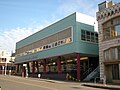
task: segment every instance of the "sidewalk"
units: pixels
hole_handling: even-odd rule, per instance
[[[25,78],[17,76],[12,76],[11,74],[11,77],[18,78],[28,79],[40,81],[38,80],[43,81],[54,83],[68,84],[75,84],[83,86],[91,87],[98,88],[106,89],[115,90],[120,90],[120,84],[107,84],[95,83],[85,82],[87,83],[82,82],[78,82],[66,81],[55,80],[47,79],[38,78],[34,78],[28,77],[30,78]]]
[[[115,85],[105,84],[93,83],[81,83],[82,86],[92,87],[97,88],[107,89],[114,90],[120,90],[120,85]]]

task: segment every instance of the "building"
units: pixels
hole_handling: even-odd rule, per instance
[[[99,34],[99,55],[100,61],[99,59],[100,63],[99,61],[100,67],[100,75],[101,79],[106,78],[108,82],[120,82],[120,3],[116,3],[115,5],[112,1],[108,2],[106,1],[98,5],[99,9],[99,11],[97,13],[98,26]]]
[[[12,68],[12,66],[15,66],[11,63],[14,62],[14,57],[11,56],[11,52],[7,52],[6,50],[0,50],[0,74],[6,74],[4,75],[8,74],[8,70],[11,70]]]
[[[86,78],[89,74],[97,68],[97,72],[98,70],[98,63],[99,65],[98,56],[98,33],[94,31],[94,25],[96,20],[92,17],[79,13],[73,13],[65,18],[49,26],[30,36],[16,43],[16,57],[15,62],[17,66],[17,73],[20,75],[24,76],[26,75],[31,76],[35,76],[40,73],[42,78],[61,79],[65,79],[67,74],[72,78],[76,79],[77,80],[82,80]]]

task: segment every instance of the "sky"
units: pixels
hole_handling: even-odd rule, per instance
[[[79,12],[85,14],[95,17],[98,10],[98,4],[106,0],[0,0],[0,49],[2,49],[6,50],[10,52],[15,52],[15,50],[16,42],[17,42],[30,35],[36,32],[61,19],[75,12]],[[119,0],[112,0],[115,2],[119,2]]]

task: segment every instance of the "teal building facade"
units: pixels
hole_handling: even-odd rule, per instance
[[[52,78],[57,77],[55,78],[65,79],[67,73],[72,77],[76,78],[78,80],[82,80],[89,74],[88,69],[92,68],[94,69],[90,71],[92,72],[95,68],[96,69],[98,65],[98,33],[94,31],[95,18],[79,13],[76,12],[55,23],[43,29],[24,39],[16,43],[16,57],[15,62],[17,65],[17,73],[18,73],[24,76],[26,75],[30,76],[34,76],[40,73],[43,78]],[[87,75],[82,75],[86,72],[88,72]]]

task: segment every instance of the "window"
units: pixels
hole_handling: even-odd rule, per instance
[[[95,42],[98,43],[98,35],[99,34],[95,33]]]
[[[117,60],[118,58],[118,49],[116,48],[114,48],[110,51],[112,51],[111,54],[113,60]]]
[[[115,48],[111,48],[109,49],[104,51],[104,59],[107,60],[120,60],[120,47],[113,47]]]
[[[118,58],[120,61],[120,46],[118,49]]]
[[[93,32],[91,32],[91,42],[95,42],[95,37]]]
[[[110,37],[110,28],[106,28],[106,30],[105,28],[103,32],[104,38],[105,39],[109,39]]]
[[[81,40],[92,42],[94,43],[98,43],[98,34],[95,32],[93,32],[85,30],[81,30]]]
[[[87,38],[86,36],[88,42],[89,40],[90,42],[90,32],[88,31],[86,31],[86,34]]]
[[[105,50],[104,53],[104,59],[107,60],[107,61],[111,59],[110,54],[110,50]]]
[[[116,17],[118,18],[115,18],[107,22],[102,25],[103,27],[103,39],[106,40],[112,38],[114,38],[120,36],[120,17]]]
[[[2,62],[6,62],[6,58],[2,58]]]
[[[115,26],[116,34],[116,36],[120,36],[120,25],[116,25],[118,26]]]
[[[86,40],[86,37],[85,30],[81,30],[81,36],[82,34],[81,38],[82,40]]]

